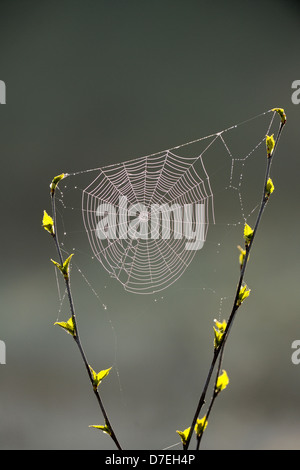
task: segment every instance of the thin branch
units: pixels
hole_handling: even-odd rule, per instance
[[[210,414],[216,398],[217,398],[218,394],[216,390],[217,386],[217,381],[220,374],[224,352],[225,343],[224,342],[220,353],[219,362],[215,379],[213,394],[210,403],[208,410],[206,414],[205,422],[207,422],[208,422]],[[203,429],[201,433],[201,434],[197,436],[197,441],[196,450],[199,450],[201,441],[203,436],[205,427],[205,423],[204,422]]]
[[[266,187],[268,179],[269,179],[271,164],[281,133],[284,126],[285,122],[281,122],[276,138],[274,148],[272,154],[267,159],[267,164],[264,183],[262,200],[250,243],[246,247],[246,251],[242,267],[241,269],[233,305],[229,319],[225,330],[218,348],[215,348],[213,357],[203,389],[192,422],[188,436],[184,445],[183,448],[186,452],[189,448],[191,437],[201,410],[205,402],[207,392],[215,366],[219,356],[222,358],[225,344],[228,338],[229,333],[239,307],[238,301],[240,290],[242,286],[250,252],[253,245],[254,239],[265,208],[269,198],[266,195]],[[220,361],[218,371],[221,367],[221,361]],[[211,402],[214,402],[214,396]],[[213,403],[211,403],[211,409]]]
[[[93,387],[93,378],[86,355],[83,349],[79,335],[78,325],[76,320],[74,304],[72,295],[71,290],[69,277],[66,279],[65,277],[65,283],[72,317],[74,328],[74,333],[73,337],[81,355],[83,361],[89,377],[93,390],[102,413],[105,421],[105,425],[106,425],[110,432],[110,436],[116,445],[119,450],[123,450],[122,449],[111,425],[100,395],[98,390]],[[51,195],[52,209],[54,224],[54,230],[53,237],[61,265],[63,265],[63,259],[61,249],[58,240],[56,226],[55,196],[54,191]]]

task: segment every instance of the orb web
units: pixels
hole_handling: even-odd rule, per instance
[[[208,177],[201,156],[191,158],[183,157],[168,150],[157,155],[142,157],[135,160],[102,168],[92,183],[83,191],[82,204],[84,224],[93,253],[112,277],[116,278],[127,291],[140,294],[153,293],[166,288],[178,279],[187,268],[198,250],[205,241],[210,219],[213,219],[213,196]],[[108,224],[102,227],[102,233],[99,237],[99,206]],[[200,163],[196,171],[195,162]],[[123,215],[127,210],[129,217]],[[131,215],[135,218],[129,221]]]
[[[56,216],[60,216],[63,229],[62,249],[66,255],[76,251],[76,260],[80,258],[81,265],[91,258],[96,258],[111,278],[119,282],[126,291],[138,294],[151,294],[167,288],[181,277],[196,256],[195,275],[208,289],[217,290],[222,283],[226,292],[227,263],[236,247],[234,239],[240,244],[241,224],[250,223],[262,198],[256,189],[264,177],[265,159],[265,134],[271,134],[275,114],[270,110],[252,118],[213,134],[149,155],[100,167],[67,174],[56,196],[59,203]],[[91,270],[92,266],[88,265],[86,269]],[[188,282],[193,281],[190,275]]]

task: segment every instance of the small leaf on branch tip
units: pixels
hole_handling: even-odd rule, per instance
[[[54,235],[54,223],[52,217],[48,215],[46,211],[44,209],[44,213],[42,223],[43,228],[47,231],[52,235]]]
[[[224,319],[222,323],[214,319],[216,327],[217,328],[213,327],[214,331],[214,348],[217,349],[218,349],[222,341],[223,336],[226,329],[227,324],[225,320]]]
[[[109,427],[106,425],[92,425],[88,426],[99,430],[100,430],[109,435],[111,435],[111,431]]]
[[[268,159],[272,154],[275,146],[274,135],[273,133],[271,136],[266,135],[266,145]]]
[[[207,426],[208,422],[205,415],[202,419],[197,418],[197,422],[195,426],[195,431],[197,436],[200,437],[205,430]]]
[[[60,270],[63,275],[66,281],[67,280],[69,279],[69,269],[70,261],[73,255],[72,253],[64,262],[63,265],[51,259],[52,263]]]
[[[249,245],[253,237],[254,231],[246,222],[244,229],[244,238],[246,245]]]
[[[218,393],[225,389],[229,383],[229,379],[227,374],[225,370],[223,370],[223,373],[218,377],[216,385],[215,393]]]
[[[54,177],[50,185],[51,193],[51,195],[54,195],[57,185],[57,184],[67,175],[63,173],[59,175]]]
[[[190,427],[188,428],[183,431],[176,430],[176,431],[179,435],[184,446],[185,444],[186,446],[187,439],[190,431]]]
[[[281,119],[282,124],[285,124],[287,119],[284,109],[280,108],[273,108],[272,111],[274,111],[278,113]]]
[[[75,335],[75,327],[72,316],[67,322],[55,322],[54,325],[58,325],[74,337]]]
[[[109,369],[103,370],[98,373],[95,372],[91,366],[89,366],[90,369],[92,374],[93,382],[93,387],[96,391],[101,382],[109,373],[112,368],[111,366]]]
[[[269,196],[273,193],[274,189],[274,185],[271,179],[272,178],[269,178],[266,185],[265,192],[265,197],[268,198],[269,198]]]
[[[241,286],[239,293],[237,301],[237,306],[240,306],[245,299],[250,295],[250,291],[252,291],[246,287],[248,286],[246,285],[242,287]]]

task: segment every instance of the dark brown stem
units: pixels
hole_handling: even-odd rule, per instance
[[[84,351],[80,340],[77,322],[76,320],[74,304],[72,295],[71,290],[69,276],[65,280],[67,292],[71,313],[72,318],[74,326],[74,333],[73,337],[76,343],[80,353],[89,377],[93,390],[102,413],[106,424],[110,432],[110,435],[119,450],[123,450],[122,449],[116,436],[111,425],[107,414],[100,395],[97,389],[94,388],[93,379],[92,375],[87,359],[86,355]],[[59,244],[56,230],[55,207],[55,196],[54,192],[51,196],[52,205],[52,209],[54,224],[54,232],[53,236],[59,258],[60,264],[63,265],[63,259],[61,249]]]
[[[260,207],[253,232],[253,235],[250,242],[246,247],[246,252],[242,267],[240,271],[240,275],[233,305],[226,328],[222,337],[219,347],[214,350],[214,354],[202,392],[195,412],[187,439],[183,447],[186,452],[189,447],[192,434],[201,410],[205,402],[206,395],[216,363],[220,355],[222,359],[223,350],[229,334],[230,329],[236,316],[236,313],[240,305],[237,302],[244,278],[244,276],[250,253],[259,224],[263,213],[269,198],[266,195],[266,186],[269,178],[272,159],[285,123],[281,122],[281,123],[275,142],[274,148],[271,156],[268,156],[262,198]],[[221,367],[221,360],[219,366],[219,371]],[[211,411],[212,404],[210,408]]]

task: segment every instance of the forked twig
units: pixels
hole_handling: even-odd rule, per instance
[[[65,175],[60,175],[54,178],[51,184],[51,196],[52,212],[53,218],[49,217],[45,212],[43,223],[44,228],[52,235],[56,248],[59,259],[59,263],[55,262],[54,263],[63,274],[68,298],[71,314],[71,318],[68,322],[64,324],[63,328],[67,330],[72,336],[78,348],[86,369],[95,395],[105,421],[105,426],[94,426],[109,434],[112,439],[119,450],[123,450],[122,449],[113,429],[102,401],[98,388],[100,381],[100,373],[96,375],[91,367],[90,367],[80,339],[78,327],[76,319],[74,304],[70,284],[69,265],[72,254],[65,262],[63,259],[61,248],[58,240],[56,227],[55,192],[58,183]],[[105,377],[109,370],[103,372],[101,379]]]
[[[182,435],[183,448],[184,452],[188,450],[193,432],[197,423],[197,439],[196,450],[199,450],[201,439],[216,398],[222,388],[218,388],[218,381],[220,374],[224,352],[225,345],[238,310],[244,299],[248,296],[250,291],[246,290],[247,286],[243,286],[244,277],[250,254],[260,221],[270,195],[274,187],[270,191],[270,170],[273,157],[276,148],[283,128],[286,122],[286,117],[284,111],[280,108],[276,108],[272,110],[277,112],[281,118],[281,123],[275,141],[273,137],[266,136],[267,152],[267,162],[262,199],[253,231],[248,225],[249,230],[248,233],[244,232],[245,246],[240,272],[233,305],[228,321],[224,326],[220,334],[215,341],[214,352],[205,382],[190,428],[182,432],[178,433]],[[60,180],[64,178],[64,173],[54,178],[51,184],[51,201],[53,218],[44,213],[43,226],[52,236],[54,241],[59,259],[59,262],[51,261],[56,265],[63,275],[65,283],[71,313],[71,317],[67,323],[63,322],[56,322],[71,334],[78,348],[88,374],[92,387],[105,422],[105,426],[93,426],[110,435],[118,450],[122,450],[118,440],[112,427],[98,390],[98,386],[103,378],[108,374],[109,369],[97,374],[90,366],[80,340],[73,299],[70,284],[69,267],[72,254],[67,260],[63,260],[61,248],[58,240],[56,226],[55,193],[56,188]],[[205,403],[207,393],[217,362],[218,363],[214,385],[214,389],[206,415],[199,426],[199,416],[202,408]]]
[[[204,386],[188,433],[186,439],[183,440],[183,449],[188,450],[194,429],[202,408],[205,403],[205,400],[207,392],[217,360],[219,359],[218,373],[216,374],[215,386],[213,394],[205,420],[207,421],[208,415],[211,411],[214,402],[217,395],[216,390],[216,383],[221,367],[225,344],[228,338],[229,333],[237,312],[241,304],[239,298],[243,283],[245,271],[248,263],[249,256],[260,221],[270,195],[266,190],[270,175],[271,162],[283,128],[286,122],[286,117],[284,112],[281,108],[276,108],[272,111],[277,111],[281,118],[281,122],[275,141],[273,140],[272,148],[268,150],[268,141],[267,144],[267,164],[263,190],[263,194],[259,211],[254,228],[251,234],[251,238],[245,244],[245,250],[243,263],[241,267],[239,279],[232,309],[224,332],[217,347],[214,348],[214,353]],[[204,429],[197,437],[197,449],[199,448],[200,442]]]

